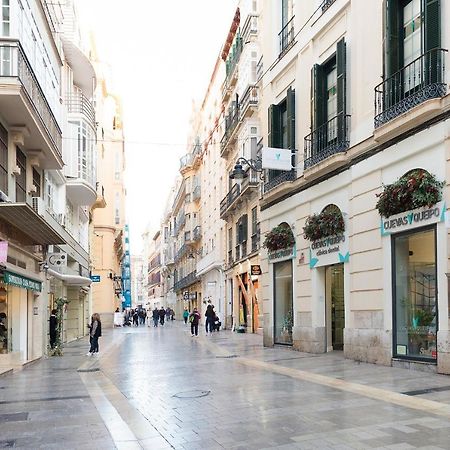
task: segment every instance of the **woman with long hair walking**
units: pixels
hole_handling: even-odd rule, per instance
[[[93,313],[91,320],[91,324],[87,324],[90,330],[89,336],[90,334],[90,349],[87,355],[91,355],[96,354],[98,355],[99,349],[98,340],[101,335],[101,322],[100,317],[98,313]]]

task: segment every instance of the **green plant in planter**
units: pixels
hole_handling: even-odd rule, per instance
[[[56,335],[56,339],[54,348],[49,347],[48,352],[49,356],[63,356],[62,343],[62,330],[63,318],[64,306],[70,301],[64,298],[59,298],[55,300],[56,312],[57,310],[56,316],[57,320]]]
[[[383,192],[377,194],[378,200],[376,206],[381,216],[388,218],[393,215],[407,211],[427,206],[430,207],[442,200],[442,188],[445,183],[440,181],[433,175],[422,169],[415,169],[402,176],[393,184],[384,186]]]
[[[305,239],[312,241],[316,241],[331,236],[342,234],[345,230],[345,223],[341,211],[337,208],[327,208],[319,214],[314,214],[308,217],[303,230]]]
[[[262,247],[267,248],[271,252],[285,249],[292,248],[295,244],[295,238],[289,225],[284,223],[279,225],[271,230],[269,233],[267,233]]]

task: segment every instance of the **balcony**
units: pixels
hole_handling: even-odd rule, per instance
[[[95,111],[92,103],[81,91],[76,91],[66,97],[66,103],[69,114],[80,115],[89,123],[94,130],[96,129],[95,118]]]
[[[335,3],[336,0],[324,0],[322,3],[321,8],[322,14],[329,9],[332,4]]]
[[[233,45],[226,62],[226,84],[232,86],[237,79],[237,66],[241,55],[243,50],[243,38],[238,34],[237,34],[234,45]]]
[[[192,199],[194,202],[200,200],[201,196],[201,187],[202,186],[198,185],[194,187],[192,194]]]
[[[176,263],[180,261],[187,252],[189,247],[185,244],[183,244],[179,249],[176,254],[174,258],[174,262]]]
[[[220,217],[222,218],[226,217],[231,210],[238,206],[241,200],[251,193],[256,191],[259,184],[259,174],[252,169],[248,169],[247,172],[248,176],[243,179],[242,185],[235,184],[227,194],[222,200],[220,204]]]
[[[193,159],[194,161],[193,154],[191,153],[189,153],[185,155],[180,159],[180,172],[182,173],[187,170],[192,168],[193,164]]]
[[[202,226],[198,225],[194,228],[193,233],[193,239],[196,243],[197,242],[201,239],[201,227]]]
[[[251,116],[258,111],[257,110],[259,102],[259,90],[257,86],[250,85],[246,90],[241,98],[239,106],[240,110],[240,120]]]
[[[62,132],[42,90],[31,66],[19,42],[12,40],[2,39],[0,43],[0,108],[3,118],[12,128],[16,128],[23,136],[23,147],[37,151],[40,161],[40,167],[44,169],[62,169],[64,164],[62,157]]]
[[[178,236],[179,233],[184,226],[186,221],[184,212],[183,210],[183,214],[179,214],[177,218],[176,224],[174,230],[174,235],[177,236]]]
[[[286,182],[292,182],[296,180],[297,176],[296,170],[292,170],[288,171],[275,171],[280,173],[270,178],[268,182],[264,183],[264,194],[266,194],[280,185]]]
[[[105,190],[104,185],[100,186],[98,182],[96,186],[97,195],[96,200],[92,207],[92,209],[100,208],[104,208],[106,207]]]
[[[185,277],[179,280],[174,283],[174,289],[175,291],[179,291],[190,286],[198,281],[198,278],[196,274],[196,271],[194,271],[190,273]]]
[[[295,15],[289,21],[282,29],[279,34],[279,59],[293,46],[295,42],[295,38],[294,23]]]
[[[242,28],[242,41],[245,43],[251,41],[251,37],[256,37],[258,33],[258,16],[253,14],[251,14],[247,16],[247,17]]]
[[[260,247],[260,225],[259,222],[256,226],[256,231],[251,237],[251,251],[252,253],[257,251]]]
[[[240,118],[239,105],[225,118],[225,131],[224,135],[221,140],[221,157],[225,157],[230,144],[235,141],[236,134],[235,132]]]
[[[411,63],[404,67],[375,87],[375,112],[374,127],[378,128],[422,103],[428,100],[443,97],[447,91],[447,86],[445,80],[445,57],[448,50],[442,49],[433,49],[422,55]]]
[[[304,168],[305,170],[338,153],[345,152],[349,147],[349,125],[350,115],[339,114],[316,129],[304,139]]]

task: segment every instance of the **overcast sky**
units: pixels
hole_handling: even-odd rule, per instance
[[[203,97],[217,56],[226,38],[237,4],[237,0],[173,0],[169,1],[141,0],[78,0],[81,18],[93,31],[96,39],[99,56],[111,66],[115,91],[123,99],[127,165],[127,218],[130,226],[132,254],[140,253],[142,246],[141,235],[149,221],[156,229],[159,224],[167,196],[179,166],[179,158],[185,154],[192,100],[200,101]]]

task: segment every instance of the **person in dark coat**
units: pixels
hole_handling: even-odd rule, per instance
[[[58,310],[54,309],[53,309],[50,316],[49,321],[49,328],[50,342],[50,346],[53,350],[56,344],[57,331],[57,327],[58,321],[56,315]]]
[[[139,317],[138,310],[136,309],[133,314],[133,323],[135,326],[139,326]]]
[[[155,305],[154,311],[153,309],[152,313],[153,325],[154,327],[158,327],[159,315],[159,311]]]
[[[200,314],[197,309],[198,308],[194,308],[193,312],[190,314],[189,319],[189,320],[191,324],[191,335],[194,336],[198,336],[198,331],[200,318]]]
[[[208,304],[205,315],[206,319],[206,325],[205,323],[206,332],[207,336],[208,335],[208,331],[211,335],[214,330],[214,324],[216,313],[215,315],[214,307],[210,304]]]
[[[165,312],[164,307],[160,307],[162,308],[159,311],[159,315],[160,323],[163,327],[164,323],[166,314],[166,310]]]
[[[91,320],[91,324],[88,326],[90,330],[90,349],[87,355],[91,355],[96,354],[98,355],[99,349],[98,340],[102,334],[100,317],[98,313],[93,313]]]

